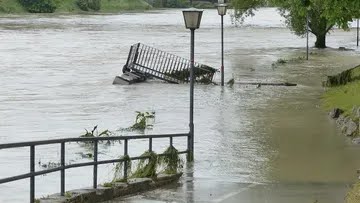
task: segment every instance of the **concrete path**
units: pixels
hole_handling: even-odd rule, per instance
[[[169,186],[166,188],[156,190],[130,197],[120,198],[107,203],[118,203],[122,202],[137,203],[152,203],[175,202],[198,202],[229,203],[307,203],[313,203],[317,201],[320,203],[338,203],[344,202],[344,197],[348,186],[344,183],[329,183],[325,184],[319,183],[289,183],[269,184],[247,183],[237,183],[217,181],[206,179],[199,179],[197,178],[191,179],[184,177],[180,183]]]

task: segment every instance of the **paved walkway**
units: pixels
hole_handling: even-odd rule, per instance
[[[165,188],[147,192],[136,196],[121,198],[107,202],[110,203],[119,203],[123,202],[136,203],[152,203],[175,202],[198,202],[229,203],[307,203],[313,203],[317,201],[320,203],[336,203],[343,202],[347,188],[347,184],[343,183],[331,183],[327,184],[313,183],[290,183],[268,184],[240,183],[223,182],[206,179],[202,179],[183,177],[180,183],[169,186]]]

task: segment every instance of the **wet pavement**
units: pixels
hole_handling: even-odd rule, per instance
[[[112,201],[108,201],[107,203],[118,203],[122,202],[139,203],[175,202],[198,202],[229,203],[235,203],[239,202],[244,203],[251,203],[255,202],[264,203],[300,203],[307,202],[312,203],[317,202],[338,203],[344,201],[344,196],[340,195],[348,190],[348,186],[343,183],[334,183],[330,184],[320,183],[271,183],[267,184],[261,183],[241,183],[225,181],[221,181],[213,179],[199,179],[197,178],[191,179],[187,177],[182,180],[181,183],[172,185],[164,188],[132,196],[117,199]]]

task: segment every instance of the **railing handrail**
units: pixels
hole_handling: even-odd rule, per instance
[[[65,194],[65,170],[71,168],[78,168],[88,166],[93,166],[93,188],[97,189],[98,165],[123,162],[124,163],[123,170],[125,180],[128,176],[127,171],[128,165],[128,161],[133,160],[147,159],[151,157],[145,156],[129,157],[128,152],[128,140],[145,139],[149,139],[149,151],[152,152],[152,140],[155,138],[170,138],[170,146],[173,146],[173,137],[187,137],[187,150],[178,152],[178,154],[190,154],[189,147],[190,133],[185,133],[183,134],[168,134],[142,135],[120,136],[98,137],[83,137],[59,139],[43,140],[37,141],[21,142],[4,144],[0,144],[0,149],[6,149],[26,147],[30,147],[30,172],[10,177],[0,178],[0,184],[16,181],[28,178],[30,178],[30,203],[35,203],[35,177],[42,175],[60,171],[60,181],[61,189],[60,193],[63,197]],[[36,146],[45,145],[49,145],[52,144],[61,144],[61,161],[60,166],[38,171],[35,170],[35,156]],[[89,162],[70,164],[65,164],[65,144],[74,142],[92,142],[94,147],[93,154],[93,161]],[[124,140],[124,157],[117,159],[98,160],[98,149],[99,141],[118,141]],[[164,153],[162,154],[158,154],[158,156],[164,156],[168,155]]]
[[[72,142],[79,142],[100,141],[104,141],[127,140],[143,139],[150,138],[160,138],[179,137],[183,137],[188,136],[188,133],[184,134],[166,134],[144,135],[140,135],[122,136],[118,136],[96,137],[86,137],[68,138],[58,139],[42,140],[36,141],[20,142],[12,143],[0,144],[0,149],[16,148],[34,146],[45,145],[54,144],[58,144]]]
[[[28,173],[26,173],[19,175],[3,178],[0,179],[0,184],[9,183],[7,182],[12,182],[28,178],[35,176],[35,177],[38,176],[56,172],[67,169],[73,168],[77,168],[89,166],[93,166],[96,164],[98,165],[116,163],[123,162],[127,161],[127,160],[123,158],[118,158],[120,159],[111,159],[103,160],[95,162],[95,161],[72,164],[69,164],[64,166],[60,166],[39,171]],[[128,159],[132,161],[136,160],[147,159],[152,157],[150,156],[139,156],[135,157],[131,157]],[[186,151],[179,151],[178,154],[184,154],[188,153],[187,149]],[[157,154],[157,156],[165,156],[169,154],[161,153],[163,154]]]

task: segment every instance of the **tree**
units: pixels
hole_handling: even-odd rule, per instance
[[[32,13],[53,13],[56,9],[56,5],[53,0],[19,0],[19,1],[25,9]]]
[[[259,7],[270,4],[279,7],[279,12],[286,20],[286,24],[296,35],[303,36],[306,34],[306,15],[309,14],[309,31],[316,36],[315,48],[326,48],[326,35],[335,25],[347,31],[349,28],[349,21],[351,21],[355,18],[360,16],[360,0],[231,0],[235,9],[235,18],[241,22],[246,16],[254,15],[254,11]]]

